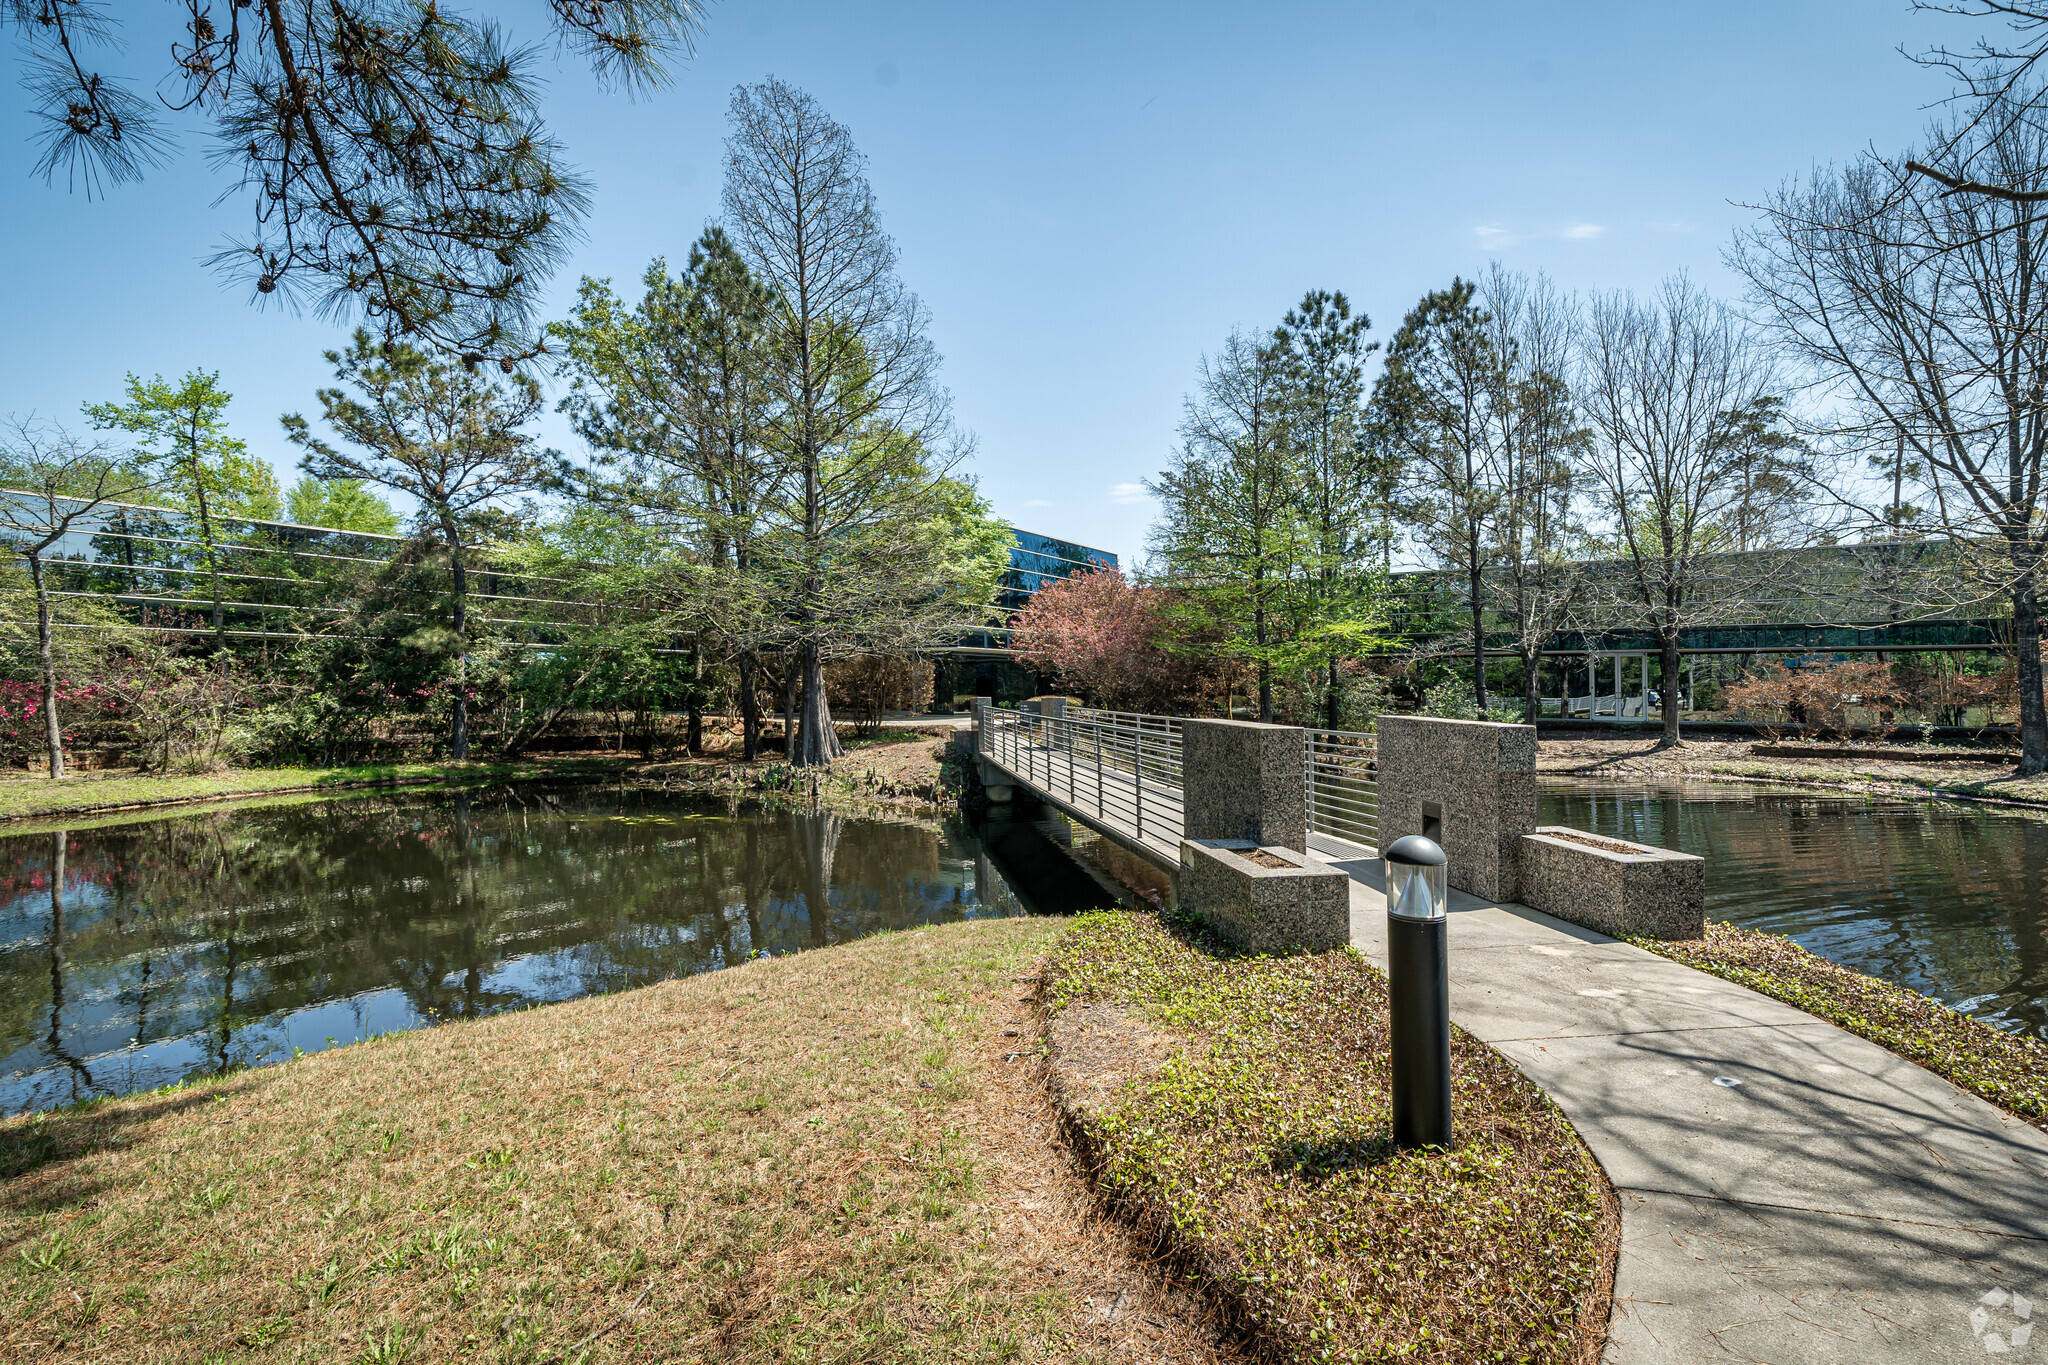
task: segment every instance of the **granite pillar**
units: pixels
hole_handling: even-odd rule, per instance
[[[1299,728],[1231,720],[1189,719],[1182,722],[1184,836],[1191,840],[1250,840],[1256,845],[1281,847],[1301,852],[1306,850],[1306,792],[1307,732]]]
[[[1518,901],[1521,838],[1536,828],[1535,727],[1388,714],[1378,717],[1378,837],[1381,848],[1408,834],[1424,834],[1438,842],[1448,858],[1448,885],[1495,902]]]

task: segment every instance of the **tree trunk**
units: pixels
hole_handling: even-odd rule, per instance
[[[467,573],[459,539],[451,534],[450,541],[453,584],[453,627],[457,640],[456,674],[451,725],[451,757],[458,761],[468,759],[469,745],[467,703],[467,662],[466,617]]]
[[[1258,718],[1261,723],[1273,723],[1271,664],[1265,653],[1268,642],[1264,607],[1255,608],[1255,637],[1260,653],[1257,669],[1258,693]]]
[[[691,651],[692,673],[692,684],[688,703],[685,744],[686,752],[692,756],[700,756],[702,752],[703,731],[702,694],[703,663],[701,642],[693,642]]]
[[[785,761],[794,762],[797,736],[795,712],[797,693],[797,673],[790,656],[786,652],[780,660],[781,674],[781,710],[783,726],[784,750]]]
[[[28,555],[37,602],[39,649],[44,688],[43,708],[45,717],[49,777],[61,780],[65,772],[58,704],[58,693],[53,650],[53,630],[49,597],[41,554]]]
[[[1530,651],[1523,654],[1524,680],[1525,723],[1533,725],[1540,714],[1541,704],[1540,652]]]
[[[1662,733],[1659,747],[1674,747],[1681,744],[1677,680],[1680,668],[1678,636],[1676,628],[1660,632],[1660,660],[1663,674],[1661,694]]]
[[[196,500],[201,522],[202,537],[208,564],[211,604],[211,627],[217,656],[225,652],[223,608],[219,578],[218,557],[204,482],[195,460],[193,479]]]
[[[1325,727],[1332,730],[1339,728],[1339,700],[1340,662],[1333,658],[1328,665],[1329,674],[1325,708]]]
[[[1476,705],[1482,720],[1486,717],[1488,706],[1486,675],[1484,616],[1482,601],[1482,581],[1475,555],[1469,581],[1470,593],[1469,601],[1474,649],[1474,681]]]
[[[754,676],[756,663],[753,651],[745,651],[738,658],[738,702],[742,721],[743,761],[753,763],[759,756],[761,720]]]
[[[2034,571],[2032,567],[2016,580],[2013,591],[2017,681],[2018,685],[2021,757],[2015,776],[2033,776],[2048,770],[2048,705],[2044,705],[2039,603]]]
[[[844,752],[834,732],[822,671],[822,655],[816,642],[807,642],[801,647],[802,692],[801,734],[797,754],[790,761],[797,766],[827,766]]]

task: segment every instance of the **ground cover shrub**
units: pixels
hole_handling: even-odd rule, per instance
[[[1987,723],[2001,710],[2009,714],[2017,709],[2017,669],[2010,661],[1994,668],[1991,656],[1978,656],[1975,661],[1986,672],[1972,667],[1973,656],[1931,652],[1907,655],[1894,663],[1893,669],[1902,705],[1920,714],[1929,725],[1964,726],[1972,710],[1982,710]]]
[[[2048,1045],[1998,1029],[1904,987],[1874,978],[1820,957],[1788,938],[1711,921],[1703,938],[1696,941],[1629,940],[1636,945],[1795,1006],[1876,1043],[2048,1131]]]
[[[1056,1038],[1064,1012],[1110,1005],[1168,1033],[1176,1046],[1156,1072],[1127,1083],[1110,1106],[1073,1118],[1102,1192],[1198,1278],[1265,1355],[1293,1361],[1572,1362],[1604,1334],[1605,1182],[1568,1123],[1536,1086],[1493,1050],[1454,1029],[1455,1150],[1402,1153],[1391,1146],[1385,977],[1351,950],[1279,959],[1234,955],[1187,922],[1121,911],[1081,917],[1054,948],[1043,987]]]

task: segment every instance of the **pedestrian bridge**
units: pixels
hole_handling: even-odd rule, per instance
[[[1065,815],[1169,870],[1177,866],[1185,827],[1181,718],[1050,705],[1046,713],[978,707],[977,752],[983,763]],[[1332,857],[1369,857],[1377,846],[1377,749],[1372,734],[1310,728],[1303,774],[1309,852]],[[984,770],[984,783],[995,787],[994,773]]]

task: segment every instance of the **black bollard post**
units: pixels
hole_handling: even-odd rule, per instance
[[[1439,845],[1426,837],[1411,834],[1386,848],[1393,1131],[1395,1144],[1402,1149],[1452,1145],[1447,966],[1447,921],[1446,858]]]

